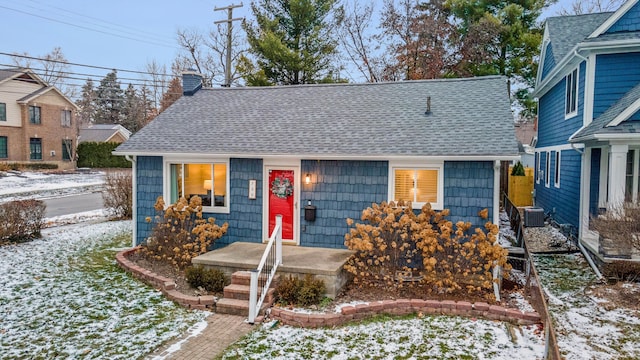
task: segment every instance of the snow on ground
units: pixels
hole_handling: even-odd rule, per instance
[[[288,326],[263,327],[255,330],[226,351],[222,359],[361,359],[365,358],[384,359],[405,359],[426,358],[449,359],[512,359],[515,353],[522,359],[542,359],[544,352],[544,342],[537,326],[518,327],[506,323],[479,319],[475,320],[458,317],[434,316],[404,318],[383,318],[365,323],[329,329],[305,329]]]
[[[43,239],[0,247],[0,349],[0,358],[68,358],[123,359],[139,358],[149,353],[165,341],[185,332],[189,326],[204,319],[205,312],[187,310],[165,299],[160,292],[144,285],[117,267],[114,254],[120,249],[130,245],[131,221],[66,226],[43,230]]]
[[[578,359],[640,359],[640,314],[636,311],[623,308],[616,308],[608,310],[602,305],[605,301],[594,296],[587,295],[586,289],[595,282],[596,278],[593,272],[582,255],[578,254],[569,255],[535,255],[534,260],[543,286],[548,296],[548,306],[553,319],[558,340],[560,352],[567,360]]]
[[[107,219],[109,215],[105,209],[101,209],[97,210],[89,211],[78,213],[51,217],[43,219],[45,222],[44,227],[48,228],[53,227],[66,225],[75,224],[83,222],[103,221]]]
[[[23,172],[9,171],[7,172],[0,172],[0,202],[6,202],[14,200],[47,198],[100,191],[104,183],[104,172],[98,171],[92,171],[72,173]]]

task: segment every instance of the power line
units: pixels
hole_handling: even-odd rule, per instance
[[[139,74],[171,77],[175,76],[171,74],[159,73],[154,73],[142,71],[129,70],[99,66],[83,64],[75,63],[64,61],[48,59],[40,58],[26,55],[22,55],[0,52],[0,55],[3,55],[12,57],[16,57],[34,60],[41,61],[59,63],[69,65],[91,68],[111,71],[115,70],[119,72],[123,72]]]
[[[76,24],[48,17],[32,13],[22,10],[12,8],[5,6],[0,5],[0,8],[2,8],[20,13],[39,18],[51,21],[86,30],[104,34],[122,38],[135,41],[142,42],[149,44],[171,48],[174,49],[177,47],[153,41],[146,41],[128,36],[112,33]]]

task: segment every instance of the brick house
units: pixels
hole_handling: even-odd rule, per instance
[[[0,162],[9,162],[32,163],[37,162],[57,164],[59,169],[70,169],[75,168],[75,152],[78,134],[76,119],[77,106],[57,89],[49,85],[29,69],[18,68],[0,69]]]

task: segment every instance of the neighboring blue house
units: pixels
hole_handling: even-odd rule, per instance
[[[538,128],[536,154],[535,204],[551,214],[558,223],[572,224],[576,235],[597,254],[598,250],[597,235],[589,231],[589,217],[620,205],[626,200],[637,200],[639,184],[640,131],[640,5],[637,0],[629,0],[616,12],[548,18],[546,22],[536,88],[534,95],[539,98]]]
[[[362,210],[374,203],[392,200],[411,200],[415,209],[429,201],[435,209],[450,209],[452,221],[464,220],[483,227],[485,221],[477,215],[480,210],[488,207],[490,219],[499,223],[500,162],[518,159],[518,151],[505,78],[498,76],[458,79],[359,84],[344,84],[204,89],[197,74],[186,72],[183,76],[185,95],[149,124],[116,149],[115,154],[128,156],[134,163],[134,241],[139,244],[150,234],[151,226],[144,219],[155,214],[153,206],[159,195],[172,202],[183,196],[199,195],[205,200],[205,213],[229,224],[229,231],[216,245],[223,245],[238,241],[261,242],[269,238],[276,214],[283,214],[283,236],[286,242],[300,246],[342,248],[348,228],[346,218],[360,219]],[[304,217],[307,205],[316,206],[315,220]]]

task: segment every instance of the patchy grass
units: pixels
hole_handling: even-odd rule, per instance
[[[190,325],[204,318],[204,313],[189,311],[165,299],[162,294],[142,284],[117,267],[114,257],[117,250],[130,245],[130,222],[116,222],[91,225],[79,225],[45,231],[43,239],[27,243],[0,248],[0,306],[0,353],[2,357],[44,359],[57,358],[127,359],[141,357],[154,349],[163,342],[184,332]]]
[[[543,286],[548,296],[548,304],[554,323],[561,353],[567,360],[576,359],[640,359],[640,318],[637,310],[620,307],[611,307],[608,301],[596,295],[593,289],[600,287],[596,282],[596,277],[581,254],[573,255],[555,255],[547,256],[535,255],[534,260]]]
[[[533,359],[542,357],[544,350],[542,335],[537,333],[536,326],[522,327],[514,327],[516,331],[509,331],[507,323],[445,316],[427,316],[423,317],[409,316],[397,318],[383,315],[364,322],[336,328],[306,329],[284,326],[264,326],[249,334],[228,349],[219,359],[409,359],[426,359],[430,358],[445,359],[511,359],[516,352],[520,358]],[[516,334],[513,340],[509,334]]]

